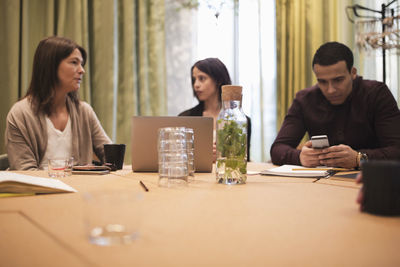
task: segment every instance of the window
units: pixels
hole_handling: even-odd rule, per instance
[[[365,79],[383,81],[383,54],[381,48],[373,49],[367,45],[368,49],[367,50],[359,48],[360,49],[355,50],[355,66],[358,70],[358,74],[362,76]],[[386,83],[398,103],[400,99],[398,75],[400,74],[400,59],[398,55],[399,51],[395,48],[386,50],[386,54],[385,58],[386,62]],[[369,33],[381,33],[382,29],[382,24],[379,19],[381,15],[375,12],[365,11],[361,14],[365,16],[365,15],[376,17],[378,20],[374,23],[365,23],[363,27],[358,26],[361,31],[357,33],[366,35]],[[387,1],[363,0],[357,0],[355,3],[380,12],[382,4],[388,5],[391,2]],[[395,17],[399,15],[399,3],[392,3],[388,8],[393,10]],[[393,30],[398,30],[400,19],[394,19]],[[372,18],[356,18],[356,21],[372,21]],[[390,10],[388,10],[387,17],[392,16]],[[359,36],[354,37],[359,39]]]
[[[228,0],[216,18],[215,11],[202,2],[197,10],[180,10],[177,15],[176,7],[167,7],[167,21],[166,25],[167,43],[167,70],[169,115],[175,115],[197,104],[197,100],[193,96],[190,81],[190,69],[195,61],[209,57],[218,57],[227,66],[233,83],[243,86],[243,110],[252,120],[251,158],[254,161],[265,161],[270,158],[269,149],[276,135],[276,74],[275,19],[275,1],[247,0],[235,5]]]

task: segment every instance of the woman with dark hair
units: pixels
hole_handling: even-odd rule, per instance
[[[191,67],[191,77],[193,93],[199,102],[200,103],[196,106],[179,114],[179,116],[201,116],[212,117],[214,120],[214,131],[216,127],[216,121],[222,105],[221,100],[222,85],[230,85],[231,81],[227,67],[217,58],[208,58],[198,61]],[[251,128],[251,119],[247,116],[247,122],[248,133],[247,138],[247,158],[250,162],[250,150]],[[215,143],[214,145],[214,156],[215,154]]]
[[[11,170],[29,170],[46,168],[48,159],[53,158],[65,158],[74,157],[75,163],[82,165],[92,163],[93,150],[99,159],[104,160],[104,153],[103,144],[112,142],[104,131],[95,113],[89,104],[79,100],[77,91],[80,87],[87,56],[86,51],[70,39],[54,36],[43,39],[37,47],[34,57],[31,81],[26,96],[21,100],[14,104],[7,116],[6,135],[6,145]]]

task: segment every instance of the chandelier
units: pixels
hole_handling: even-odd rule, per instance
[[[175,0],[181,8],[190,9],[197,9],[200,5],[205,6],[213,12],[214,16],[215,16],[217,20],[222,11],[224,7],[232,7],[238,4],[239,0]]]
[[[381,10],[378,10],[362,6],[357,4],[355,5],[346,7],[346,15],[351,22],[355,24],[356,36],[356,43],[359,48],[367,50],[370,49],[382,49],[382,51],[392,49],[400,49],[400,23],[399,6],[391,7],[398,0],[392,0],[390,3],[381,5]]]

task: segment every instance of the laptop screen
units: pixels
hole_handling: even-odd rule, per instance
[[[158,133],[158,128],[169,127],[186,127],[194,129],[194,156],[195,172],[212,172],[213,154],[212,155],[213,136],[213,119],[209,117],[191,116],[133,116],[132,119],[131,142],[131,148],[132,170],[138,172],[158,172],[158,153],[157,149]]]

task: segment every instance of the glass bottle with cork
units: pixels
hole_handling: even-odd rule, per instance
[[[241,108],[242,94],[242,87],[233,85],[224,85],[222,88],[222,101],[223,105],[217,120],[217,142],[216,179],[218,183],[227,184],[245,184],[247,177],[247,119]]]

